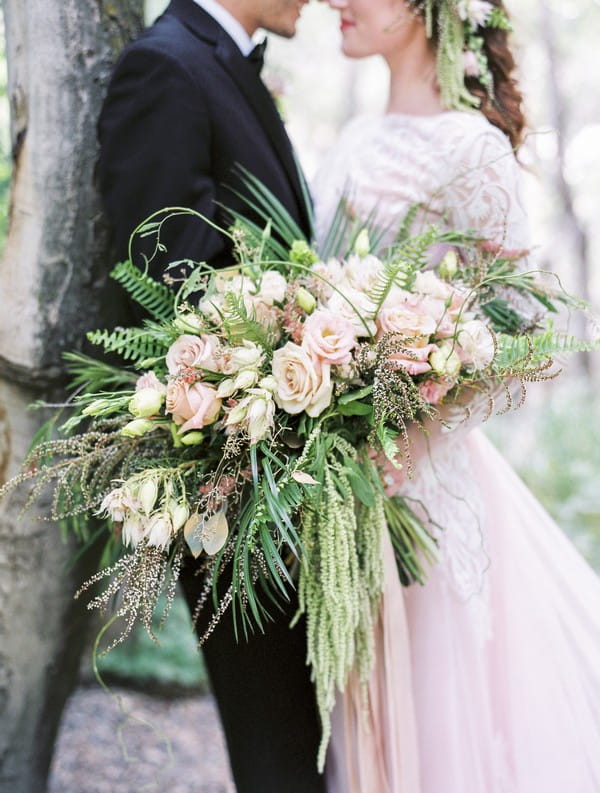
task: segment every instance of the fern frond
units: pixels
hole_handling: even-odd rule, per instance
[[[155,320],[169,321],[175,316],[175,298],[173,292],[164,284],[157,281],[142,271],[130,261],[125,261],[116,265],[111,274],[114,279],[123,286],[132,299],[146,310]]]
[[[249,340],[264,347],[270,347],[269,329],[264,323],[257,321],[254,312],[249,312],[245,304],[243,296],[228,291],[224,296],[225,303],[221,311],[223,325],[231,341]]]
[[[556,332],[555,330],[549,329],[543,333],[535,336],[524,335],[514,336],[503,334],[497,334],[497,354],[494,360],[494,368],[499,371],[515,367],[524,362],[528,366],[535,366],[553,356],[570,354],[578,352],[589,352],[597,348],[598,344]]]
[[[126,328],[118,327],[111,331],[103,330],[88,332],[87,337],[92,344],[103,347],[105,352],[114,352],[120,355],[126,360],[138,362],[148,358],[152,358],[164,356],[169,345],[168,338],[162,329],[162,334],[157,333],[155,327],[135,328]]]

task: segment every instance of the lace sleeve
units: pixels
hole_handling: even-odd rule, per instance
[[[529,242],[527,216],[523,205],[520,169],[508,140],[499,130],[485,122],[485,127],[477,125],[477,129],[464,137],[456,151],[453,169],[454,175],[445,189],[444,202],[448,211],[450,227],[457,229],[471,229],[481,233],[486,239],[499,244],[507,251],[527,249]]]

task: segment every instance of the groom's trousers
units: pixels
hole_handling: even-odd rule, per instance
[[[288,627],[297,607],[297,598],[291,592],[292,600],[281,614],[272,605],[269,610],[275,622],[265,623],[265,634],[257,631],[246,640],[241,631],[239,641],[235,639],[231,611],[226,612],[204,645],[203,649],[213,692],[216,698],[226,738],[232,770],[238,793],[326,793],[324,777],[317,772],[316,762],[320,733],[314,690],[306,663],[306,633],[304,619],[293,630]],[[182,572],[181,581],[189,609],[193,611],[203,585],[203,577],[194,575],[194,562],[190,560]],[[197,625],[198,636],[207,627],[212,611],[208,603]]]

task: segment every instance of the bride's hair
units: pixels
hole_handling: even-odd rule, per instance
[[[508,31],[499,27],[487,26],[478,28],[477,34],[483,41],[483,53],[487,59],[489,71],[492,75],[494,88],[492,96],[477,77],[465,76],[465,85],[468,91],[480,100],[480,109],[489,121],[506,134],[515,149],[522,141],[526,122],[522,107],[523,99],[516,80],[513,75],[515,68],[515,61],[508,43]],[[437,45],[438,22],[437,17],[438,4],[434,1],[431,5],[433,20],[433,42]],[[502,0],[488,0],[493,7],[501,11],[505,18],[509,18]],[[417,0],[416,8],[423,5]]]
[[[484,42],[483,50],[488,62],[489,70],[492,74],[494,88],[492,98],[476,77],[466,77],[465,84],[468,90],[481,100],[480,109],[489,121],[507,135],[515,149],[522,141],[526,121],[522,106],[523,98],[514,75],[515,61],[508,43],[508,31],[495,27],[484,27],[480,32]],[[489,0],[493,6],[501,10],[505,16],[508,16],[502,0]]]

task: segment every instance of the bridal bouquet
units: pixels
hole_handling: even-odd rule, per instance
[[[187,279],[167,287],[125,261],[112,273],[149,315],[142,326],[90,333],[90,340],[124,361],[118,366],[73,353],[67,355],[75,390],[60,438],[39,441],[24,464],[23,473],[0,491],[1,496],[14,485],[33,479],[28,506],[50,485],[53,495],[53,518],[70,520],[81,535],[87,530],[79,515],[106,517],[112,560],[82,588],[107,578],[107,589],[91,601],[90,608],[114,605],[124,624],[120,642],[139,618],[150,634],[159,596],[167,592],[167,612],[184,558],[192,555],[204,569],[205,589],[197,609],[212,601],[214,613],[203,640],[229,609],[236,632],[264,625],[270,602],[298,587],[300,614],[306,614],[308,649],[324,731],[319,761],[322,767],[336,687],[343,688],[353,667],[366,682],[372,664],[374,623],[383,583],[381,533],[390,530],[403,582],[422,582],[436,557],[436,543],[405,501],[385,495],[377,460],[387,458],[395,467],[411,466],[407,427],[438,420],[440,405],[460,404],[467,420],[470,391],[490,401],[502,383],[546,378],[553,352],[582,348],[581,343],[558,335],[541,318],[555,306],[549,288],[518,268],[518,254],[508,257],[469,234],[431,229],[412,237],[403,226],[394,244],[375,257],[366,229],[341,236],[338,222],[330,235],[347,241],[338,256],[320,255],[307,243],[277,205],[266,203],[264,230],[240,218],[230,232],[238,260],[235,266],[218,270],[196,263]],[[138,231],[160,240],[161,220],[153,218]],[[429,252],[434,243],[448,248],[437,267],[431,268]]]

